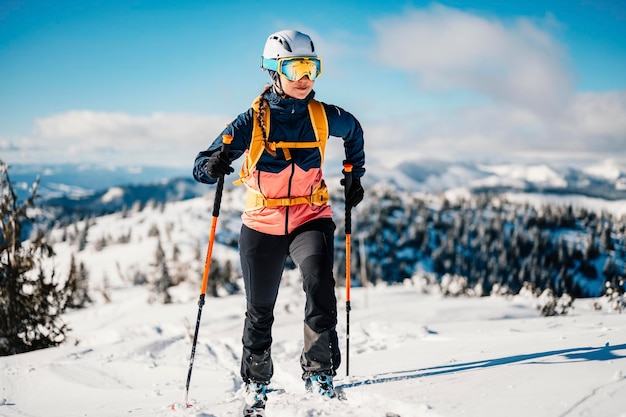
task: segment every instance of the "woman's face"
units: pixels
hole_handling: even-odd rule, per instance
[[[288,79],[284,76],[280,74],[281,84],[282,88],[285,94],[293,98],[298,99],[302,99],[306,98],[313,88],[315,81],[310,80],[308,76],[304,76],[296,81],[292,81]]]

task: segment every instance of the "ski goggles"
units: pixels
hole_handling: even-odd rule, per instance
[[[277,60],[273,59],[262,58],[262,68],[275,71],[284,76],[291,81],[295,81],[300,80],[303,76],[308,76],[311,81],[315,80],[322,72],[322,66],[321,59],[316,57],[289,57],[287,58],[282,58]]]

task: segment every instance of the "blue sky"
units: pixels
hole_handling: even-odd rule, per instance
[[[626,161],[626,5],[625,1],[589,0],[505,2],[497,1],[384,1],[248,2],[238,1],[29,1],[1,0],[0,5],[0,158],[10,163],[49,162],[82,162],[127,165],[139,164],[190,167],[197,152],[207,147],[225,124],[247,109],[269,78],[257,65],[268,34],[291,27],[311,35],[324,62],[324,73],[316,82],[316,98],[354,113],[365,129],[368,161],[390,165],[419,157],[460,158],[497,161],[515,158]],[[328,152],[340,152],[340,147],[332,145]]]

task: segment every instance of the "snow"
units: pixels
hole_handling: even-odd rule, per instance
[[[626,417],[626,321],[623,315],[607,308],[595,309],[604,300],[578,299],[567,315],[542,317],[536,307],[537,300],[520,295],[513,297],[445,297],[436,288],[425,286],[417,276],[401,285],[351,288],[349,376],[346,376],[346,329],[345,288],[337,288],[339,315],[338,329],[344,360],[335,382],[348,398],[344,401],[323,399],[306,393],[300,377],[299,357],[302,346],[302,314],[304,298],[296,271],[285,272],[277,306],[272,349],[275,368],[267,410],[270,417],[387,417],[395,414],[404,417],[554,417]],[[240,294],[208,299],[204,306],[189,395],[192,408],[182,407],[198,304],[199,281],[204,260],[192,257],[194,247],[206,248],[213,197],[210,192],[206,197],[97,218],[90,224],[87,248],[74,254],[76,244],[60,240],[62,230],[55,230],[56,276],[67,276],[71,254],[89,267],[91,292],[96,303],[86,309],[69,311],[64,317],[72,332],[60,347],[0,358],[0,417],[234,417],[238,415],[242,387],[239,370],[245,298]],[[177,245],[188,279],[171,290],[173,304],[149,303],[149,287],[133,285],[133,272],[154,269],[154,254],[159,239],[169,255]],[[239,229],[240,221],[235,215],[242,207],[244,190],[224,194],[217,237]],[[624,213],[624,202],[599,202],[592,198],[574,203]],[[219,259],[237,261],[237,250],[217,243],[213,254]],[[507,198],[529,199],[538,205],[545,203],[542,196],[510,193]],[[110,304],[99,292],[108,282]],[[111,242],[98,250],[95,244],[104,237]],[[160,231],[160,238],[149,233],[156,226]]]
[[[66,196],[71,199],[78,199],[82,198],[87,197],[93,194],[93,191],[85,189],[79,186],[53,182],[47,182],[45,186],[47,188],[46,195],[49,198],[59,197]]]
[[[567,181],[550,167],[544,164],[536,165],[531,165],[511,164],[509,165],[486,165],[482,166],[483,171],[491,172],[497,175],[498,177],[507,178],[512,181],[517,180],[529,181],[538,185],[549,186],[559,188],[567,187]]]
[[[350,376],[346,376],[346,321],[344,289],[338,287],[340,331],[344,360],[335,383],[345,391],[345,401],[323,399],[304,391],[298,361],[301,348],[303,294],[293,271],[285,275],[276,310],[273,351],[275,371],[266,412],[273,417],[377,416],[428,417],[474,416],[487,417],[568,416],[626,417],[626,322],[623,315],[605,309],[598,311],[591,307],[594,300],[578,299],[568,315],[542,318],[531,299],[520,297],[445,298],[435,290],[428,293],[418,280],[391,287],[382,286],[351,289]],[[178,302],[169,305],[147,303],[146,287],[117,285],[111,292],[112,303],[98,302],[88,309],[71,311],[65,318],[72,329],[69,340],[59,347],[0,358],[0,415],[4,417],[99,417],[144,416],[226,417],[239,415],[241,382],[239,377],[240,343],[245,303],[243,294],[209,299],[204,307],[189,395],[192,408],[182,407],[193,331],[197,313],[197,292],[187,284],[176,289]]]
[[[529,203],[538,209],[545,205],[550,204],[558,206],[565,206],[570,205],[574,208],[584,208],[599,213],[606,211],[611,213],[618,218],[626,215],[626,200],[621,200],[611,201],[603,199],[576,195],[561,195],[534,193],[522,193],[509,192],[501,194],[508,201],[516,203]]]
[[[124,192],[122,188],[118,187],[111,187],[101,198],[101,199],[103,203],[107,203],[119,198],[123,197]]]
[[[621,169],[615,160],[608,159],[584,168],[583,171],[587,174],[596,177],[606,179],[612,181],[616,181],[622,174]]]

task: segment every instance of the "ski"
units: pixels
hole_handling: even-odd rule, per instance
[[[334,389],[336,396],[337,399],[341,401],[343,401],[347,400],[347,397],[344,389],[340,387],[335,387]]]
[[[248,406],[244,404],[242,416],[245,417],[266,417],[265,409],[259,408],[248,408]]]

